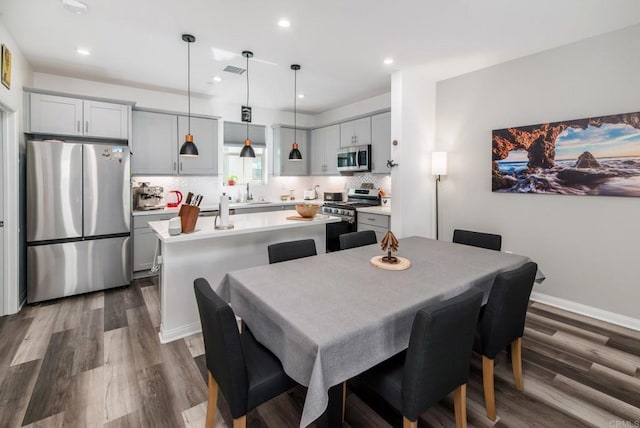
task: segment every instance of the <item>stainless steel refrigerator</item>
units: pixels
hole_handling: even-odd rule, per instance
[[[27,142],[27,301],[30,303],[129,284],[131,275],[130,227],[130,185],[129,150],[126,145],[97,143],[72,142],[53,140],[35,140]]]

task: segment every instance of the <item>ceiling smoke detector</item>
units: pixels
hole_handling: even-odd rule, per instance
[[[240,67],[230,66],[232,65],[227,65],[223,70],[223,71],[235,74],[241,75],[245,73],[246,69]]]
[[[64,9],[75,14],[83,14],[87,12],[88,8],[87,4],[81,1],[77,0],[62,0],[62,2]]]

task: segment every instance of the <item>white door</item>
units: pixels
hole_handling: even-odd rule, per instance
[[[5,290],[4,252],[4,213],[3,196],[0,196],[0,315],[5,315],[5,306],[4,304],[5,300],[4,296]],[[3,126],[4,116],[2,112],[0,112],[0,189],[2,189],[2,195],[6,194],[4,186],[4,180],[3,155],[4,151],[3,138]]]

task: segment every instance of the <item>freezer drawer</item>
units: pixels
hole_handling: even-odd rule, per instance
[[[131,263],[130,258],[130,236],[114,238],[81,241],[68,243],[34,246],[28,246],[27,251],[27,301],[30,303],[104,289],[126,285],[130,282]]]

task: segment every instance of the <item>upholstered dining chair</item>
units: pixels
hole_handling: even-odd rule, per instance
[[[455,297],[428,305],[417,312],[412,325],[408,349],[360,375],[355,381],[356,385],[371,390],[383,398],[403,414],[403,428],[416,428],[418,416],[454,390],[454,405],[456,424],[458,428],[466,427],[466,384],[468,379],[472,352],[473,339],[483,294],[479,289],[473,288]]]
[[[339,235],[340,250],[343,250],[356,247],[373,244],[377,244],[377,238],[375,232],[371,230],[366,230],[362,231],[352,232],[348,233]]]
[[[286,375],[278,358],[256,341],[248,330],[240,335],[232,308],[219,297],[204,278],[199,278],[194,281],[194,288],[204,337],[206,364],[208,371],[208,402],[205,428],[214,427],[218,391],[221,391],[230,408],[234,428],[246,428],[246,415],[250,410],[292,388],[296,383]]]
[[[269,263],[271,264],[295,259],[317,255],[315,243],[314,239],[302,239],[304,240],[299,240],[276,243],[268,246]]]
[[[519,268],[498,274],[495,280],[487,302],[480,314],[474,341],[474,350],[482,355],[483,387],[487,417],[495,421],[496,413],[494,387],[494,360],[498,353],[510,345],[511,349],[511,360],[515,386],[517,390],[523,391],[522,359],[521,352],[526,315],[529,299],[537,270],[537,263],[529,262]]]
[[[455,229],[453,233],[453,242],[477,247],[500,251],[502,238],[501,235],[478,232],[465,230]]]

